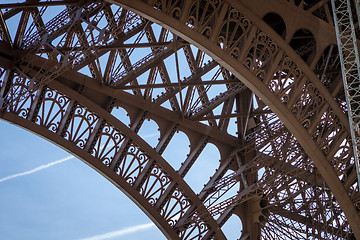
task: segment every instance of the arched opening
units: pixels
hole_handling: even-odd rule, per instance
[[[123,123],[128,126],[130,126],[130,119],[128,114],[126,110],[123,108],[117,106],[116,108],[115,106],[111,112],[112,115],[118,119]]]
[[[177,131],[172,138],[170,142],[166,148],[162,156],[175,170],[177,170],[181,167],[181,163],[184,162],[188,155],[190,150],[190,142],[186,134],[181,131]]]
[[[237,239],[241,236],[242,232],[243,229],[241,220],[237,215],[233,214],[226,222],[223,226],[222,229],[227,239]]]
[[[286,38],[286,25],[281,16],[275,13],[271,12],[269,13],[267,13],[263,18],[264,21],[271,27],[284,39]]]
[[[298,29],[300,30],[296,31],[292,38],[290,42],[290,46],[295,50],[298,55],[300,55],[303,60],[309,64],[310,64],[313,59],[314,56],[316,51],[316,42],[315,38],[311,32],[309,30],[305,29]]]
[[[160,136],[160,134],[159,127],[155,121],[150,119],[146,119],[143,123],[139,130],[138,135],[146,141],[150,146],[155,147],[157,146]]]
[[[193,189],[195,193],[199,193],[203,189],[204,185],[208,182],[210,176],[214,174],[216,169],[219,165],[220,155],[218,148],[212,144],[207,144],[206,146],[196,161],[190,169],[188,173],[184,178],[189,185]]]

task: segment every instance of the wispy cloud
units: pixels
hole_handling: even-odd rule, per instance
[[[161,135],[160,134],[156,132],[156,133],[149,134],[142,136],[140,136],[144,139],[152,138],[153,137]]]
[[[0,179],[0,183],[13,179],[19,177],[32,174],[36,172],[40,171],[53,166],[64,162],[73,158],[76,158],[73,156],[68,156],[68,157],[42,165],[31,170],[15,174],[5,177]],[[150,134],[143,136],[143,139],[146,139],[154,137],[158,135],[158,133],[154,133]],[[105,146],[101,146],[100,149],[101,149]],[[107,146],[110,147],[111,147],[111,145]]]
[[[32,174],[36,172],[40,171],[58,164],[62,163],[71,159],[75,157],[73,156],[68,156],[68,157],[55,161],[51,162],[47,164],[45,164],[35,168],[28,171],[23,172],[15,174],[5,177],[1,179],[0,178],[0,183],[3,182],[8,181],[8,180],[23,176]]]
[[[145,230],[153,227],[154,225],[155,227],[154,223],[149,223],[145,224],[137,225],[125,228],[119,230],[106,233],[90,237],[81,239],[79,240],[100,240],[109,239],[113,238],[130,234]]]

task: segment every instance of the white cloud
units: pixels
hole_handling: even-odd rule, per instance
[[[36,172],[40,171],[53,166],[64,162],[73,158],[75,157],[73,156],[68,156],[68,157],[52,162],[51,162],[47,164],[42,165],[31,170],[20,173],[15,174],[5,177],[1,179],[0,178],[0,183],[12,179],[23,176],[32,174]]]
[[[154,225],[155,227],[154,223],[149,223],[145,224],[137,225],[133,226],[124,228],[119,230],[106,233],[90,237],[81,239],[82,240],[100,240],[109,239],[113,238],[130,234],[145,230],[153,227]]]
[[[146,139],[154,137],[159,135],[159,133],[151,133],[153,134],[148,134],[140,137],[144,138],[142,139]]]
[[[31,170],[24,172],[15,174],[5,177],[1,179],[0,178],[0,183],[11,179],[27,175],[32,174],[36,172],[40,171],[53,166],[64,162],[71,159],[75,158],[75,156],[71,156],[71,155],[69,156],[64,158],[56,161],[51,162],[47,164],[42,165]],[[104,146],[104,145],[99,147],[101,150]],[[111,148],[111,145],[110,146]]]
[[[19,177],[32,174],[36,172],[40,171],[53,166],[64,162],[73,158],[76,158],[73,156],[68,156],[68,157],[42,165],[31,170],[20,173],[14,174],[0,179],[0,183]],[[151,138],[157,136],[158,134],[156,133],[152,133],[154,134],[149,134],[144,136],[143,139]],[[100,147],[101,150],[104,146],[104,145]],[[107,146],[110,147],[111,147],[111,145]]]

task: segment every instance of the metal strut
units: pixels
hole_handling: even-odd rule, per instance
[[[354,157],[358,180],[358,186],[360,190],[360,174],[359,169],[360,147],[360,69],[359,54],[357,44],[357,39],[355,33],[354,20],[352,14],[353,7],[352,6],[350,0],[331,0],[333,11],[334,21],[337,38],[340,59],[346,100],[352,140],[352,144],[354,152]],[[359,23],[359,12],[360,8],[357,0],[355,0],[353,6],[355,5],[357,17]]]

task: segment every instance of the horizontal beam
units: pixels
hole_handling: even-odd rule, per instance
[[[117,43],[104,46],[101,46],[96,49],[100,50],[114,50],[119,49],[138,48],[155,47],[166,46],[173,42],[154,42],[152,43],[141,43],[125,44]],[[57,51],[66,52],[72,52],[79,51],[83,51],[83,47],[64,47],[60,48],[56,48]],[[47,53],[52,52],[55,50],[51,48],[47,48],[45,49],[40,49],[38,53]]]
[[[174,87],[185,87],[190,86],[209,85],[214,85],[233,84],[239,84],[239,81],[238,81],[219,80],[215,81],[203,81],[199,82],[189,81],[180,81],[180,83],[170,83],[152,84],[136,85],[119,87],[118,89],[126,90],[133,89],[150,89],[155,88]]]
[[[236,113],[234,114],[227,114],[211,116],[206,116],[198,119],[198,121],[213,120],[219,119],[223,119],[239,117],[247,117],[247,114],[244,114]],[[249,116],[256,116],[260,115],[274,113],[270,110],[263,110],[259,111],[255,111],[249,114]]]
[[[9,8],[16,9],[20,9],[29,8],[46,6],[50,6],[69,5],[75,4],[81,1],[79,0],[65,0],[63,1],[59,1],[41,2],[32,2],[14,3],[0,4],[0,9],[11,9]]]

